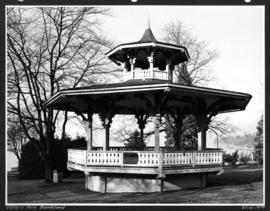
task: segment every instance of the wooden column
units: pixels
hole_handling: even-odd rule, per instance
[[[208,116],[208,113],[205,100],[200,98],[199,97],[198,102],[196,105],[193,105],[196,112],[194,114],[196,118],[197,122],[198,132],[198,150],[201,151],[205,150],[206,148],[206,133],[208,129],[208,127],[210,123],[211,118],[215,113],[216,112],[212,112],[212,114]]]
[[[103,150],[109,150],[109,144],[110,134],[111,118],[107,116],[105,119],[104,125],[105,129],[105,140],[103,148]]]
[[[135,78],[134,67],[134,63],[135,65],[136,58],[132,58],[130,59],[131,71],[132,79]]]
[[[207,134],[207,129],[203,129],[205,130],[202,130],[201,135],[202,149],[203,150],[207,149],[206,148],[206,144]]]
[[[123,79],[126,80],[127,78],[127,69],[126,65],[127,67],[126,62],[123,62],[121,65],[123,72]]]
[[[172,60],[168,59],[166,61],[166,67],[167,79],[171,81],[172,81],[171,72],[170,67],[171,61]]]
[[[180,114],[177,114],[177,116],[175,120],[176,130],[176,137],[177,139],[176,138],[175,142],[176,140],[175,145],[177,148],[181,148],[181,144],[182,128],[182,123],[184,118],[185,117]]]
[[[148,115],[138,114],[137,114],[134,116],[138,119],[137,120],[140,131],[140,137],[141,141],[140,139],[141,144],[140,142],[141,148],[145,147],[144,146],[144,142],[143,135],[144,137],[144,132],[143,132],[145,127],[147,118],[148,118]]]
[[[109,150],[109,146],[110,132],[110,128],[112,120],[113,115],[109,113],[100,113],[99,115],[102,122],[102,124],[105,130],[105,138],[103,146],[103,150]]]
[[[198,134],[198,151],[202,151],[206,149],[206,144],[207,134],[206,136],[207,130],[205,129],[203,129],[199,131]]]
[[[92,114],[88,114],[88,118],[87,120],[83,120],[83,123],[85,127],[87,136],[87,151],[92,150]]]
[[[151,78],[154,78],[154,52],[151,52],[150,56],[148,58],[149,64],[149,68],[151,72]]]
[[[93,138],[92,131],[93,131],[92,128],[92,124],[93,120],[92,117],[92,113],[88,113],[88,122],[86,130],[87,130],[87,138],[88,136],[87,143],[87,151],[93,150],[92,149],[93,142]]]
[[[201,113],[198,117],[197,115],[198,132],[198,150],[201,151],[205,150],[206,148],[206,140],[207,136],[206,134],[208,129],[209,121],[207,117],[207,114],[205,113]]]
[[[174,65],[170,64],[169,65],[168,76],[168,80],[172,82],[173,80],[173,73]]]
[[[161,118],[160,114],[156,114],[154,121],[154,125],[155,139],[155,151],[159,151],[160,143],[160,138],[159,134],[160,130],[159,132]]]

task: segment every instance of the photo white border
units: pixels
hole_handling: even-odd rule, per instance
[[[265,80],[265,73],[266,69],[265,64],[266,55],[265,54],[266,50],[265,36],[264,37],[264,74],[263,72],[264,79],[263,83],[264,87],[263,92],[264,90],[264,98],[263,96],[264,104],[263,123],[264,127],[263,142],[264,146],[263,151],[264,149],[263,156],[263,203],[253,204],[239,204],[241,203],[233,204],[191,204],[187,203],[183,204],[165,203],[152,203],[154,204],[146,203],[8,203],[8,193],[7,184],[8,180],[7,161],[7,105],[7,62],[5,64],[5,81],[6,79],[5,87],[6,91],[5,92],[5,110],[6,114],[5,119],[5,126],[6,124],[5,131],[6,136],[5,143],[5,206],[36,206],[40,207],[45,206],[54,206],[52,207],[61,206],[163,206],[161,207],[168,206],[232,206],[251,207],[261,207],[261,208],[265,207],[265,147],[265,118],[266,120],[265,111]],[[23,7],[27,8],[38,7],[95,7],[129,7],[140,6],[151,7],[160,5],[57,5],[34,5],[30,6],[22,5],[5,5],[5,17],[7,17],[7,7]],[[7,53],[7,19],[7,18],[5,18],[5,49]],[[192,7],[193,6],[205,6],[203,5],[174,5],[179,7],[183,6],[187,7],[188,6]],[[264,18],[264,32],[266,35],[266,31],[265,20],[266,16]],[[261,5],[264,9],[264,15],[266,15],[265,6],[266,5]],[[243,7],[248,5],[230,5],[233,6],[239,6]],[[214,5],[216,6],[225,7],[224,5]],[[7,61],[7,54],[5,55],[5,61]],[[174,6],[172,5],[162,5],[161,6]],[[257,6],[255,5],[249,5],[252,6]]]

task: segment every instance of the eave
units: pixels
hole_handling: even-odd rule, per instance
[[[83,88],[79,88],[63,90],[55,94],[55,95],[43,104],[47,107],[58,108],[62,108],[64,110],[68,110],[68,105],[74,104],[81,105],[87,103],[79,99],[86,97],[90,99],[94,99],[97,97],[101,98],[121,96],[126,96],[130,97],[137,93],[142,96],[151,94],[160,93],[160,94],[165,93],[171,95],[173,100],[179,97],[178,101],[174,100],[177,105],[179,105],[186,102],[180,102],[182,97],[187,96],[191,99],[197,99],[201,98],[206,101],[213,102],[210,100],[216,99],[216,101],[219,99],[225,99],[228,104],[220,103],[215,108],[217,113],[230,112],[233,110],[244,110],[246,106],[250,100],[252,96],[245,93],[201,87],[193,86],[186,86],[178,84],[165,83],[159,84],[133,85],[124,85],[124,82],[122,86],[112,87],[101,87],[93,88],[89,87]],[[136,109],[136,105],[131,105],[135,107]],[[229,105],[231,100],[231,106]],[[63,106],[61,107],[61,103]]]

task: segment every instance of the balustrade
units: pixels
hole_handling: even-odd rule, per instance
[[[165,166],[163,167],[174,166],[188,166],[195,167],[193,166],[214,165],[222,165],[223,161],[223,151],[215,151],[193,152],[178,152],[158,151],[160,152],[152,151],[120,151],[122,150],[114,151],[115,150],[107,151],[90,151],[86,152],[86,150],[68,150],[68,162],[91,166],[118,166],[122,167],[125,166],[148,167],[158,167]]]
[[[137,165],[137,166],[148,167],[146,166],[156,167],[160,165],[160,159],[161,153],[155,152],[138,152],[138,155],[139,159]]]
[[[141,69],[138,68],[134,69],[134,75],[132,75],[132,72],[125,72],[124,75],[124,80],[137,79],[149,79],[151,78],[164,80],[168,80],[168,73],[165,71],[160,70],[156,68],[154,70],[148,69]],[[153,75],[152,73],[153,70]]]
[[[179,153],[164,153],[163,158],[163,164],[164,166],[179,165],[192,165],[193,161],[193,153],[189,152],[185,153],[181,152]]]
[[[164,71],[156,70],[154,70],[154,77],[155,79],[168,80],[168,73]]]
[[[87,153],[87,165],[101,165],[114,166],[121,165],[122,163],[122,153],[118,152],[107,152],[93,151]]]
[[[195,164],[198,165],[204,165],[219,164],[223,162],[223,154],[219,152],[198,152],[196,153]]]

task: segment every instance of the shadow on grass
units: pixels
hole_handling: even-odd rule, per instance
[[[233,169],[235,170],[228,171],[224,173],[221,175],[209,175],[208,180],[208,187],[219,186],[233,185],[248,184],[255,182],[259,182],[263,180],[263,171],[261,170],[252,170],[254,169],[242,171],[237,169]]]

